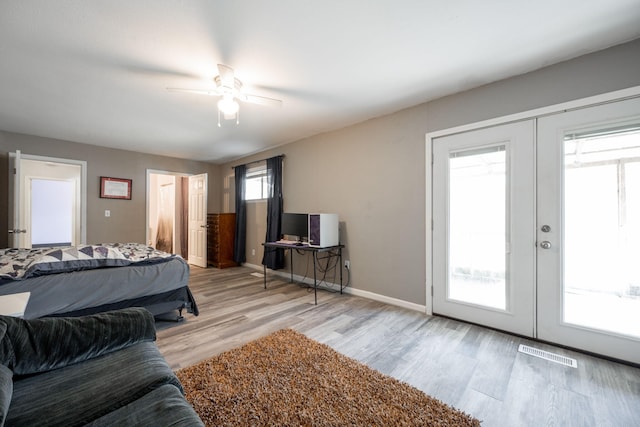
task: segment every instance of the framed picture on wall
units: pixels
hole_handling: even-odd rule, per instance
[[[131,193],[132,179],[125,179],[100,176],[100,198],[119,199],[131,200]]]

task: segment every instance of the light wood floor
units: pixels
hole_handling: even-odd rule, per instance
[[[245,267],[225,269],[201,269],[192,267],[190,286],[200,308],[200,316],[187,315],[183,323],[158,322],[158,346],[173,369],[184,367],[282,328],[292,328],[382,372],[406,382],[441,400],[482,420],[482,426],[640,426],[640,369],[577,353],[457,321],[431,316],[353,296],[319,290],[317,307],[313,303],[313,292],[269,275],[268,289],[264,291],[262,276],[256,277],[256,271]],[[517,352],[520,342],[577,359],[578,369],[568,367]]]

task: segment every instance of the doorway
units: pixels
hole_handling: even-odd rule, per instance
[[[181,256],[191,264],[206,267],[206,247],[207,243],[206,236],[207,190],[208,174],[191,175],[165,171],[147,170],[147,244],[163,251],[177,254]]]
[[[10,180],[9,184],[10,196],[9,223],[14,227],[9,230],[9,243],[14,247],[29,248],[33,247],[74,246],[84,243],[86,239],[86,162],[29,155],[18,152],[10,153]]]
[[[636,98],[438,137],[432,140],[433,164],[432,216],[433,220],[433,312],[523,335],[640,364],[640,282],[634,268],[640,256],[640,100]]]

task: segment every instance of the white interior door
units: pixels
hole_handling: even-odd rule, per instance
[[[189,176],[189,207],[188,244],[189,248],[188,263],[205,268],[207,264],[207,230],[206,226],[207,212],[207,189],[208,173],[197,175]]]
[[[540,118],[538,122],[538,217],[537,221],[538,245],[538,337],[542,339],[640,364],[640,277],[637,266],[640,259],[640,99],[632,99]]]
[[[22,223],[23,220],[20,207],[22,200],[21,183],[22,185],[21,174],[21,153],[18,149],[15,153],[10,153],[9,160],[9,199],[10,203],[9,210],[9,221],[10,227],[8,231],[9,235],[8,241],[11,246],[15,248],[21,247],[21,234],[26,233],[26,229]]]
[[[534,336],[535,230],[534,202],[534,121],[530,120],[438,138],[433,141],[433,313],[444,315],[528,336]]]

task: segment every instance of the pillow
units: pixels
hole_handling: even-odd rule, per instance
[[[117,267],[130,265],[131,263],[118,249],[101,246],[91,245],[86,246],[55,248],[41,255],[30,263],[24,274],[24,278],[33,277],[49,274],[100,268],[105,267]]]
[[[39,373],[76,363],[121,349],[139,342],[155,340],[155,325],[153,315],[144,308],[128,308],[80,317],[41,318],[28,320],[0,315],[0,324],[4,324],[6,333],[0,343],[0,361],[17,375],[23,375]]]

